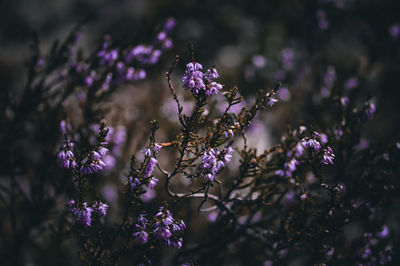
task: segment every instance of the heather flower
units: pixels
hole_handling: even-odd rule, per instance
[[[138,230],[140,231],[137,231],[132,235],[136,241],[137,241],[142,244],[143,244],[147,243],[148,239],[149,236],[148,236],[147,232],[143,230]]]
[[[317,139],[311,138],[305,138],[302,140],[302,144],[306,147],[309,147],[314,149],[315,150],[319,150],[321,147],[321,145]]]
[[[203,154],[202,158],[201,156],[202,163],[200,167],[203,173],[203,175],[206,179],[210,181],[214,181],[217,173],[224,167],[227,162],[231,161],[232,157],[233,149],[231,147],[224,149],[222,152],[216,149],[211,149]]]
[[[130,185],[131,190],[134,190],[141,185],[142,185],[141,181],[137,178],[129,177],[128,181],[129,187]]]
[[[207,70],[205,74],[205,78],[206,78],[208,82],[210,82],[215,79],[219,78],[219,75],[217,70],[214,66],[211,70],[209,69]]]
[[[71,125],[67,122],[64,120],[63,119],[60,123],[60,131],[62,135],[63,135],[67,134],[68,133],[66,132],[71,130]]]
[[[154,169],[158,162],[157,159],[153,158],[150,158],[150,159],[145,169],[144,174],[145,177],[150,177],[150,176],[154,170]]]
[[[106,216],[107,211],[109,206],[107,206],[109,205],[101,202],[97,202],[92,206],[92,210],[100,216]]]
[[[172,246],[177,248],[181,248],[183,240],[179,235],[185,230],[186,226],[182,220],[175,220],[169,210],[165,209],[165,207],[161,206],[159,211],[154,217],[153,232],[155,237],[161,240],[169,246]]]
[[[300,142],[296,145],[295,150],[295,155],[296,157],[300,157],[304,154],[305,150],[304,145],[303,146],[302,142]]]
[[[215,95],[222,89],[223,85],[213,81],[215,79],[219,77],[219,75],[216,68],[209,69],[204,73],[202,72],[203,66],[196,62],[191,62],[187,64],[185,73],[182,80],[183,82],[183,87],[186,89],[190,89],[194,95],[199,94],[203,90],[206,97],[210,96]]]
[[[344,85],[345,90],[349,91],[353,89],[359,85],[359,80],[355,77],[350,77],[352,78],[347,79]]]
[[[57,156],[58,158],[61,162],[63,167],[67,169],[74,168],[76,168],[77,165],[74,154],[72,150],[74,146],[74,143],[70,141],[67,140],[67,142],[61,146],[60,151]]]
[[[292,177],[293,172],[296,171],[297,167],[299,164],[299,162],[294,158],[289,161],[290,162],[285,162],[283,166],[283,169],[277,170],[275,173],[280,176],[285,177]]]
[[[164,31],[168,32],[172,30],[175,26],[176,24],[176,20],[172,18],[171,18],[167,19],[167,20],[164,26]]]
[[[100,62],[99,62],[101,66],[109,66],[113,64],[118,58],[119,54],[118,55],[118,50],[115,49],[107,51],[108,46],[108,42],[111,40],[107,40],[103,45],[103,50],[99,51],[97,54],[100,60]]]
[[[104,161],[104,157],[109,151],[108,149],[100,145],[97,149],[92,151],[86,155],[82,161],[82,165],[80,169],[80,171],[84,174],[92,174],[100,171],[104,169],[106,165]],[[104,143],[100,143],[103,145],[107,144],[106,142],[102,142]]]
[[[158,183],[158,179],[154,177],[152,177],[151,179],[150,177],[149,184],[147,185],[150,189],[154,189],[154,188],[157,184]]]
[[[335,155],[333,153],[332,149],[329,147],[328,147],[323,150],[323,157],[321,162],[324,164],[333,164],[333,159],[334,161]]]
[[[234,137],[234,133],[233,133],[232,129],[228,129],[227,131],[224,131],[224,134],[225,138],[229,138],[229,136]]]
[[[144,69],[141,69],[137,70],[135,73],[134,71],[133,78],[135,80],[142,80],[146,78],[147,74],[147,73]]]
[[[343,107],[347,106],[347,105],[349,102],[349,98],[346,96],[342,97],[340,99],[341,104]]]
[[[159,152],[162,148],[162,146],[156,143],[155,143],[154,147],[154,151],[157,152]]]
[[[147,232],[145,231],[148,225],[148,221],[146,217],[145,218],[146,214],[144,212],[140,214],[136,221],[135,228],[136,226],[136,232],[132,235],[136,241],[137,241],[142,244],[147,243],[148,241],[149,236]]]
[[[272,98],[268,98],[267,102],[268,106],[272,107],[278,100],[271,97]]]
[[[82,205],[82,208],[79,208],[75,206],[75,201],[71,199],[70,204],[71,208],[71,212],[75,219],[77,223],[78,223],[87,227],[91,226],[91,222],[92,220],[91,218],[93,210],[91,207],[88,207],[86,202],[85,201]]]

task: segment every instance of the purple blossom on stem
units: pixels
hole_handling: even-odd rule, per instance
[[[332,149],[329,147],[328,147],[323,150],[323,156],[321,162],[324,164],[333,164],[333,159],[334,161],[335,155],[333,153]]]
[[[187,64],[185,73],[182,80],[183,82],[183,87],[186,89],[190,89],[194,95],[198,95],[203,90],[206,97],[210,96],[215,95],[222,89],[223,85],[214,81],[212,81],[220,76],[215,68],[209,69],[203,74],[203,66],[196,62],[191,62]]]
[[[148,225],[148,221],[146,217],[145,218],[146,214],[143,212],[137,219],[135,226],[136,228],[136,232],[132,235],[136,241],[137,241],[142,244],[144,244],[148,242],[149,234],[145,231]]]
[[[202,158],[201,156],[202,163],[200,167],[202,169],[204,177],[208,180],[210,181],[214,181],[217,173],[224,167],[227,162],[231,161],[232,157],[233,150],[230,146],[222,151],[220,151],[217,149],[211,149],[203,154]]]
[[[128,182],[129,185],[132,190],[134,190],[141,185],[142,185],[141,181],[137,178],[129,177]]]
[[[151,179],[150,177],[149,184],[147,185],[150,189],[154,189],[154,188],[157,184],[158,183],[158,179],[154,177],[152,177]]]
[[[183,239],[180,237],[178,235],[185,230],[186,226],[182,220],[175,220],[169,210],[162,206],[161,205],[159,212],[154,216],[153,233],[155,237],[165,242],[168,246],[172,246],[178,248],[182,248]]]
[[[268,106],[272,107],[278,100],[274,98],[270,97],[272,98],[268,98],[267,102]]]
[[[290,162],[285,162],[283,166],[283,169],[277,170],[275,173],[280,176],[285,177],[292,177],[293,172],[296,171],[297,167],[299,164],[299,162],[294,158],[289,161]]]
[[[93,210],[91,207],[88,207],[86,202],[85,201],[82,205],[82,208],[79,208],[75,206],[75,201],[71,199],[70,204],[71,208],[71,212],[74,217],[76,222],[87,227],[90,227],[91,225],[92,220],[91,218]]]
[[[157,159],[156,159],[152,157],[149,161],[145,169],[144,174],[145,177],[150,177],[152,173],[154,170],[154,169],[158,162]]]
[[[80,171],[84,174],[92,174],[100,171],[104,169],[106,165],[104,161],[103,162],[104,157],[109,151],[108,149],[100,145],[97,149],[92,151],[86,155],[82,161],[82,165],[80,169]],[[101,144],[103,145],[108,144],[105,142]]]
[[[342,97],[340,99],[341,104],[343,107],[347,106],[347,105],[350,101],[348,97],[346,96]]]
[[[344,85],[345,90],[349,91],[355,88],[359,85],[359,81],[358,78],[354,77],[350,77],[352,78],[347,79]]]
[[[96,202],[92,207],[93,211],[99,215],[100,216],[106,216],[107,211],[109,207],[109,205],[101,202]]]
[[[74,146],[74,143],[68,140],[67,141],[67,142],[61,146],[60,151],[57,156],[58,158],[61,162],[63,167],[67,169],[74,168],[76,168],[77,165],[74,154],[72,150]]]

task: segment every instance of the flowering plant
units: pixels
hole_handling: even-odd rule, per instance
[[[335,67],[329,66],[323,76],[321,93],[315,101],[315,106],[327,108],[331,115],[328,123],[309,123],[297,121],[273,144],[254,147],[250,142],[258,137],[251,133],[255,126],[264,126],[265,114],[277,108],[288,91],[280,81],[272,89],[260,89],[254,97],[242,97],[240,88],[223,85],[223,75],[218,66],[205,67],[195,58],[194,47],[190,45],[191,58],[180,66],[181,56],[177,55],[166,75],[166,89],[175,116],[163,120],[161,102],[153,104],[159,112],[149,114],[139,109],[131,124],[116,114],[112,120],[110,113],[126,111],[117,110],[115,100],[123,88],[154,77],[153,72],[163,55],[174,47],[170,35],[176,23],[175,19],[169,19],[158,29],[152,44],[114,45],[109,34],[90,56],[85,57],[77,49],[80,27],[76,27],[62,44],[55,43],[48,54],[41,55],[38,39],[34,40],[26,87],[21,96],[14,99],[8,95],[2,112],[1,155],[1,210],[7,214],[2,225],[3,236],[13,247],[4,262],[16,265],[26,262],[20,255],[24,253],[35,253],[35,261],[43,261],[42,253],[50,249],[64,258],[72,253],[77,254],[69,263],[81,263],[89,265],[150,264],[192,265],[243,262],[243,251],[253,264],[284,265],[299,257],[306,265],[347,264],[387,264],[395,260],[396,236],[388,226],[386,204],[394,201],[399,183],[395,171],[399,164],[399,144],[388,147],[363,145],[360,133],[367,122],[374,118],[377,108],[373,98],[358,102],[349,93],[333,91],[336,78]],[[294,69],[293,51],[284,48],[281,55],[281,78]],[[320,28],[327,29],[328,25],[324,12],[317,12]],[[354,79],[346,82],[347,92],[356,86]],[[357,236],[349,237],[358,228],[363,232]],[[260,57],[255,57],[256,65],[264,65]],[[184,66],[183,75],[175,74]],[[141,93],[135,88],[135,96]]]

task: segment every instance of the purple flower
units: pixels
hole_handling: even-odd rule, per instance
[[[157,40],[161,42],[165,40],[167,36],[166,32],[162,31],[157,35]]]
[[[290,162],[285,162],[283,166],[283,169],[277,170],[275,173],[280,176],[285,177],[292,177],[293,172],[296,171],[297,167],[299,164],[299,162],[294,158],[289,161]]]
[[[147,185],[150,189],[154,189],[154,188],[157,184],[158,183],[158,179],[154,177],[152,177],[151,179],[150,177],[149,184]]]
[[[107,211],[109,206],[107,206],[109,205],[101,202],[96,202],[92,207],[93,211],[99,215],[100,216],[106,216]]]
[[[272,98],[268,98],[267,102],[268,106],[272,107],[278,100],[271,97]]]
[[[219,78],[219,76],[218,72],[216,68],[215,68],[210,69],[212,70],[208,69],[205,74],[205,78],[206,78],[208,82],[210,82],[215,79]]]
[[[63,167],[67,169],[73,168],[72,169],[77,167],[77,164],[75,160],[74,154],[72,150],[74,146],[74,143],[71,141],[67,140],[67,142],[61,146],[60,151],[57,156],[58,158],[61,162]]]
[[[333,164],[333,159],[334,161],[335,155],[333,153],[332,149],[329,147],[328,147],[323,150],[323,154],[322,161],[320,161],[324,164]]]
[[[389,230],[387,225],[384,225],[382,231],[378,233],[378,236],[381,238],[387,238],[389,235]]]
[[[203,66],[196,62],[191,62],[187,64],[185,73],[182,80],[183,82],[183,87],[192,91],[193,94],[196,95],[203,91],[206,97],[210,96],[215,95],[222,89],[223,85],[219,83],[212,81],[220,76],[215,68],[209,69],[204,73],[202,72]]]
[[[227,162],[231,161],[232,157],[233,149],[229,147],[225,149],[222,152],[216,149],[209,149],[211,150],[205,152],[201,158],[202,162],[200,166],[201,170],[202,168],[203,175],[206,179],[210,181],[214,181],[217,173],[224,167]]]
[[[75,219],[77,223],[78,223],[87,227],[91,226],[91,217],[93,210],[91,207],[88,207],[86,202],[85,201],[82,205],[82,208],[77,208],[75,205],[75,201],[71,199],[70,204],[71,208],[71,212]]]
[[[63,119],[60,123],[60,131],[62,135],[63,133],[63,135],[67,134],[67,131],[70,130],[71,130],[71,125],[69,123],[64,120]]]
[[[132,235],[136,241],[137,241],[142,244],[144,244],[148,242],[148,237],[149,237],[146,231],[142,230],[139,230],[132,234]]]
[[[350,101],[348,97],[346,96],[342,97],[340,99],[341,104],[343,107],[347,106],[347,105]]]
[[[131,189],[134,190],[139,186],[142,185],[141,181],[137,178],[129,177],[128,182]]]
[[[176,24],[176,20],[174,18],[171,18],[167,19],[167,20],[164,26],[164,31],[168,32],[172,30],[175,26]]]
[[[154,170],[154,169],[158,162],[155,158],[150,158],[150,159],[145,169],[144,174],[145,177],[150,177],[150,176]]]
[[[137,231],[132,235],[135,239],[138,242],[143,244],[148,242],[149,235],[148,234],[145,230],[147,229],[148,223],[148,219],[145,217],[146,215],[144,212],[140,214],[136,221],[136,222],[135,226]]]
[[[345,90],[349,91],[355,88],[359,85],[359,81],[356,77],[352,77],[348,79],[347,79],[344,85]]]
[[[175,220],[169,210],[168,210],[161,206],[159,211],[154,217],[153,232],[155,237],[161,240],[169,246],[177,247],[181,249],[183,240],[179,235],[185,230],[186,226],[183,221],[179,220]]]
[[[314,150],[318,150],[322,147],[321,146],[318,140],[317,140],[313,138],[306,138],[302,140],[302,143],[306,148],[307,146],[314,149]]]

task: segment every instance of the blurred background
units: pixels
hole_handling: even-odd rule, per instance
[[[197,60],[208,66],[215,64],[221,73],[222,81],[227,87],[237,85],[242,95],[251,97],[258,88],[273,87],[278,79],[284,82],[281,98],[285,102],[266,118],[272,132],[285,130],[286,123],[273,123],[277,121],[295,123],[300,120],[316,123],[315,110],[312,105],[334,94],[339,95],[345,92],[357,97],[361,102],[371,96],[376,99],[378,110],[377,118],[366,133],[392,140],[398,138],[399,120],[399,68],[400,19],[398,13],[400,3],[395,0],[380,1],[376,0],[342,0],[250,1],[153,1],[138,0],[54,1],[3,1],[0,5],[1,14],[0,45],[0,78],[2,87],[11,87],[17,91],[24,83],[24,63],[27,59],[28,47],[32,32],[38,33],[44,53],[55,39],[63,39],[76,24],[86,20],[81,45],[87,53],[93,51],[106,33],[111,34],[114,40],[149,41],[154,34],[154,27],[169,17],[174,17],[179,22],[173,37],[175,46],[173,51],[163,58],[163,63],[149,78],[153,83],[148,90],[166,91],[166,83],[159,70],[165,71],[173,60],[175,52],[183,55],[184,61],[189,61],[188,41],[195,45]],[[331,80],[326,85],[324,80],[330,75]],[[150,84],[141,84],[137,86],[146,87]],[[155,79],[163,82],[154,84]]]
[[[176,54],[181,54],[181,63],[174,75],[174,82],[186,110],[191,110],[190,93],[184,93],[181,81],[184,64],[191,60],[188,44],[193,42],[196,60],[208,68],[215,64],[220,74],[219,81],[226,87],[238,86],[240,94],[244,96],[246,102],[251,102],[259,88],[273,88],[278,81],[284,83],[278,94],[280,101],[273,109],[258,116],[255,123],[248,131],[251,146],[264,150],[277,142],[289,126],[295,127],[301,123],[327,129],[335,118],[326,102],[348,95],[354,107],[362,107],[366,100],[373,98],[377,109],[376,118],[368,122],[362,134],[363,144],[390,145],[399,140],[400,96],[400,0],[284,0],[276,1],[258,0],[248,1],[132,0],[71,0],[37,1],[22,0],[18,1],[1,1],[0,9],[0,89],[8,87],[17,98],[26,81],[26,67],[32,33],[39,35],[41,52],[46,53],[55,39],[63,40],[76,25],[85,21],[79,46],[88,55],[99,46],[105,34],[110,34],[115,43],[150,43],[158,28],[167,18],[174,17],[178,23],[172,35],[174,48],[162,57],[160,64],[149,70],[147,80],[122,86],[108,103],[105,121],[124,137],[124,145],[116,158],[116,167],[109,170],[115,181],[101,184],[99,190],[108,202],[117,202],[118,179],[132,152],[139,156],[147,141],[149,133],[149,121],[157,117],[161,127],[168,130],[158,131],[157,142],[168,141],[178,133],[175,104],[171,101],[164,74],[173,62]],[[75,102],[71,100],[66,106],[72,124],[78,124],[80,114]],[[195,231],[192,239],[201,238],[205,231]],[[220,110],[224,107],[217,101],[216,108]],[[151,199],[155,196],[150,193],[146,198]],[[211,220],[215,218],[210,214],[206,219]]]

